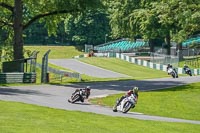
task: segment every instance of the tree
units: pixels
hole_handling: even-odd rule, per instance
[[[67,36],[71,38],[73,44],[80,45],[88,44],[91,45],[97,45],[103,43],[104,43],[105,40],[104,39],[106,34],[109,34],[111,29],[110,30],[109,23],[108,14],[106,14],[105,10],[92,10],[94,11],[89,10],[83,14],[75,17],[73,16],[69,16],[69,17],[65,24],[66,29],[67,33]]]
[[[192,34],[200,29],[199,21],[200,21],[200,0],[123,0],[125,1],[119,0],[114,0],[111,4],[115,5],[111,9],[112,13],[111,16],[111,20],[112,30],[114,35],[132,37],[139,35],[145,39],[149,39],[151,43],[151,39],[159,38],[161,39],[165,38],[168,49],[168,55],[170,52],[170,45],[171,39],[175,40],[180,44],[184,40],[188,37],[187,36]]]
[[[134,10],[139,9],[140,9],[141,5],[141,0],[114,0],[107,3],[108,9],[108,11],[110,15],[110,23],[112,30],[112,34],[113,38],[117,38],[130,37],[136,36],[138,33],[137,29],[132,27],[137,25],[128,25],[131,23],[130,20],[130,14],[132,14]]]
[[[56,29],[58,25],[61,20],[65,19],[66,15],[70,14],[73,15],[77,15],[85,11],[94,9],[95,8],[101,7],[102,5],[100,0],[46,0],[36,0],[38,1],[32,0],[10,0],[4,1],[6,0],[0,0],[0,11],[1,9],[0,18],[0,26],[5,29],[12,29],[13,33],[13,46],[14,54],[13,52],[14,58],[15,60],[23,58],[23,31],[34,22],[38,20],[41,22],[45,22],[45,26],[47,27],[49,34],[55,34]],[[9,34],[12,35],[12,33]]]
[[[165,32],[166,43],[167,43],[169,49],[170,48],[170,43],[171,39],[175,41],[179,44],[179,49],[181,46],[181,44],[187,37],[196,32],[199,31],[200,25],[199,26],[200,20],[199,22],[200,16],[200,2],[197,0],[190,1],[186,0],[179,1],[173,0],[167,1],[169,0],[163,0],[160,2],[155,2],[153,5],[153,9],[156,13],[159,19],[159,23],[162,25],[162,29],[167,32]],[[168,55],[170,52],[168,48]]]

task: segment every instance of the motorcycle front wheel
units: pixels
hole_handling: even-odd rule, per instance
[[[128,102],[127,101],[124,105],[124,106],[122,110],[123,113],[127,113],[131,108],[132,107],[132,103]]]
[[[113,107],[113,112],[117,112],[117,106],[115,104]]]
[[[192,76],[191,70],[190,72],[189,70],[189,75]]]
[[[71,103],[75,103],[75,102],[79,101],[80,97],[77,93],[73,98],[71,102]]]
[[[175,74],[173,73],[170,75],[174,78],[175,78]]]

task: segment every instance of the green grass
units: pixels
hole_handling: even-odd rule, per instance
[[[48,50],[52,50],[51,51],[49,54],[49,59],[56,59],[71,58],[75,56],[83,54],[83,52],[79,51],[73,46],[25,46],[23,47],[27,50],[34,51],[39,51],[37,58],[39,62],[41,62],[44,55]]]
[[[109,58],[81,58],[80,60],[85,62],[111,70],[132,76],[131,78],[101,78],[93,77],[86,75],[81,75],[82,79],[82,82],[86,82],[105,81],[117,80],[134,79],[153,78],[164,77],[169,76],[164,72],[160,71],[129,63],[125,61],[119,59]],[[38,62],[41,62],[41,59],[44,54],[47,50],[51,49],[51,51],[49,54],[49,59],[64,58],[70,58],[73,56],[83,54],[82,52],[77,51],[74,47],[70,46],[25,46],[25,49],[31,50],[32,51],[37,50],[41,51],[38,54]],[[50,78],[50,82],[52,83],[65,84],[69,82],[77,82],[77,80],[66,78],[60,82],[59,78],[54,78],[57,76],[55,75],[50,73],[52,80]],[[54,66],[56,65],[49,64],[49,66],[55,68],[59,69],[63,69],[71,72],[72,70],[67,69],[60,67]],[[39,79],[38,84],[40,80],[41,79]],[[39,72],[39,74],[38,77],[40,74]]]
[[[168,77],[170,76],[166,74],[166,72],[158,70],[152,69],[142,66],[127,62],[127,61],[122,60],[115,58],[103,58],[94,57],[90,58],[80,58],[79,60],[83,62],[97,66],[110,70],[124,74],[131,76],[132,76],[133,79],[146,79],[155,78]]]
[[[200,120],[200,83],[194,83],[192,84],[186,85],[172,88],[163,90],[152,91],[148,92],[139,92],[139,99],[138,103],[135,108],[130,111],[138,112],[151,115],[155,115],[162,116],[187,119],[196,120]],[[120,96],[124,94],[116,94],[118,95],[113,95],[103,98],[92,99],[91,102],[97,104],[103,105],[106,106],[110,106],[112,107],[115,103],[116,99],[122,97]]]
[[[156,133],[158,132],[167,133],[171,132],[176,133],[187,133],[191,132],[194,133],[198,133],[200,129],[200,125],[181,123],[176,123],[153,121],[148,121],[138,120],[130,118],[114,117],[102,115],[91,113],[86,113],[74,111],[68,111],[38,106],[19,103],[14,102],[10,102],[0,101],[0,107],[1,105],[0,111],[1,115],[0,116],[0,131],[3,133],[25,133],[29,132],[34,133],[79,133],[77,132],[86,133],[131,133],[135,132],[142,133],[140,132]]]
[[[197,62],[197,59],[191,59],[189,60],[184,60],[179,62],[179,67],[183,68],[184,64],[185,64],[192,69],[199,69],[200,65],[200,61],[199,58]]]
[[[84,53],[79,51],[73,46],[25,46],[23,47],[27,50],[34,51],[39,51],[37,58],[37,62],[40,63],[42,63],[42,59],[45,53],[49,50],[51,50],[48,57],[50,59],[56,59],[71,58],[78,55],[82,54]],[[50,83],[65,84],[71,82],[77,82],[77,80],[72,78],[64,77],[62,79],[62,83],[59,77],[58,79],[58,75],[56,75],[52,73],[50,73]],[[49,67],[51,67],[57,69],[65,70],[69,72],[73,72],[72,70],[65,68],[60,67],[49,63]],[[41,70],[37,69],[37,83],[41,83]]]

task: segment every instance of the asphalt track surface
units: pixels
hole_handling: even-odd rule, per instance
[[[170,78],[172,77],[166,78],[156,79],[142,80],[136,81],[138,80],[118,81],[107,82],[85,83],[65,85],[40,85],[22,86],[18,86],[10,87],[0,86],[0,99],[8,101],[14,101],[43,106],[59,109],[69,110],[76,111],[89,112],[106,115],[113,116],[126,117],[144,120],[166,121],[167,122],[176,122],[196,124],[200,124],[200,121],[171,118],[166,117],[152,116],[136,112],[130,112],[126,114],[119,112],[113,112],[111,107],[103,107],[98,105],[94,105],[88,102],[72,104],[67,102],[67,100],[71,95],[77,88],[82,88],[88,85],[90,85],[92,89],[90,98],[107,96],[108,95],[120,93],[124,93],[132,86],[138,86],[141,91],[145,91],[161,89],[169,87],[182,85],[196,82],[200,82],[200,76],[196,76],[188,77],[190,76],[185,76],[176,79]],[[115,102],[113,100],[113,105]],[[139,104],[135,107],[139,106]]]
[[[108,70],[98,67],[88,64],[81,62],[76,59],[49,59],[49,63],[54,64],[58,66],[59,66],[70,69],[77,72],[81,74],[85,74],[93,77],[106,78],[113,78],[124,77],[128,77],[130,76],[126,75],[115,72]]]

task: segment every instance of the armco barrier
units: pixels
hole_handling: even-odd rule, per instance
[[[35,83],[36,81],[36,73],[33,72],[31,73],[15,72],[11,72],[13,73],[0,73],[0,83]]]
[[[71,78],[75,78],[79,80],[81,80],[81,75],[78,73],[73,72],[69,72],[62,70],[55,69],[50,67],[48,67],[48,72],[49,72],[60,75],[61,76],[66,76]],[[40,68],[42,67],[42,65],[38,63],[35,65]]]
[[[69,77],[78,79],[80,82],[81,78],[81,75],[79,73],[64,71],[66,70],[60,70],[49,67],[48,66],[48,71],[53,73],[56,74],[57,74],[63,77],[66,76],[64,77]]]

